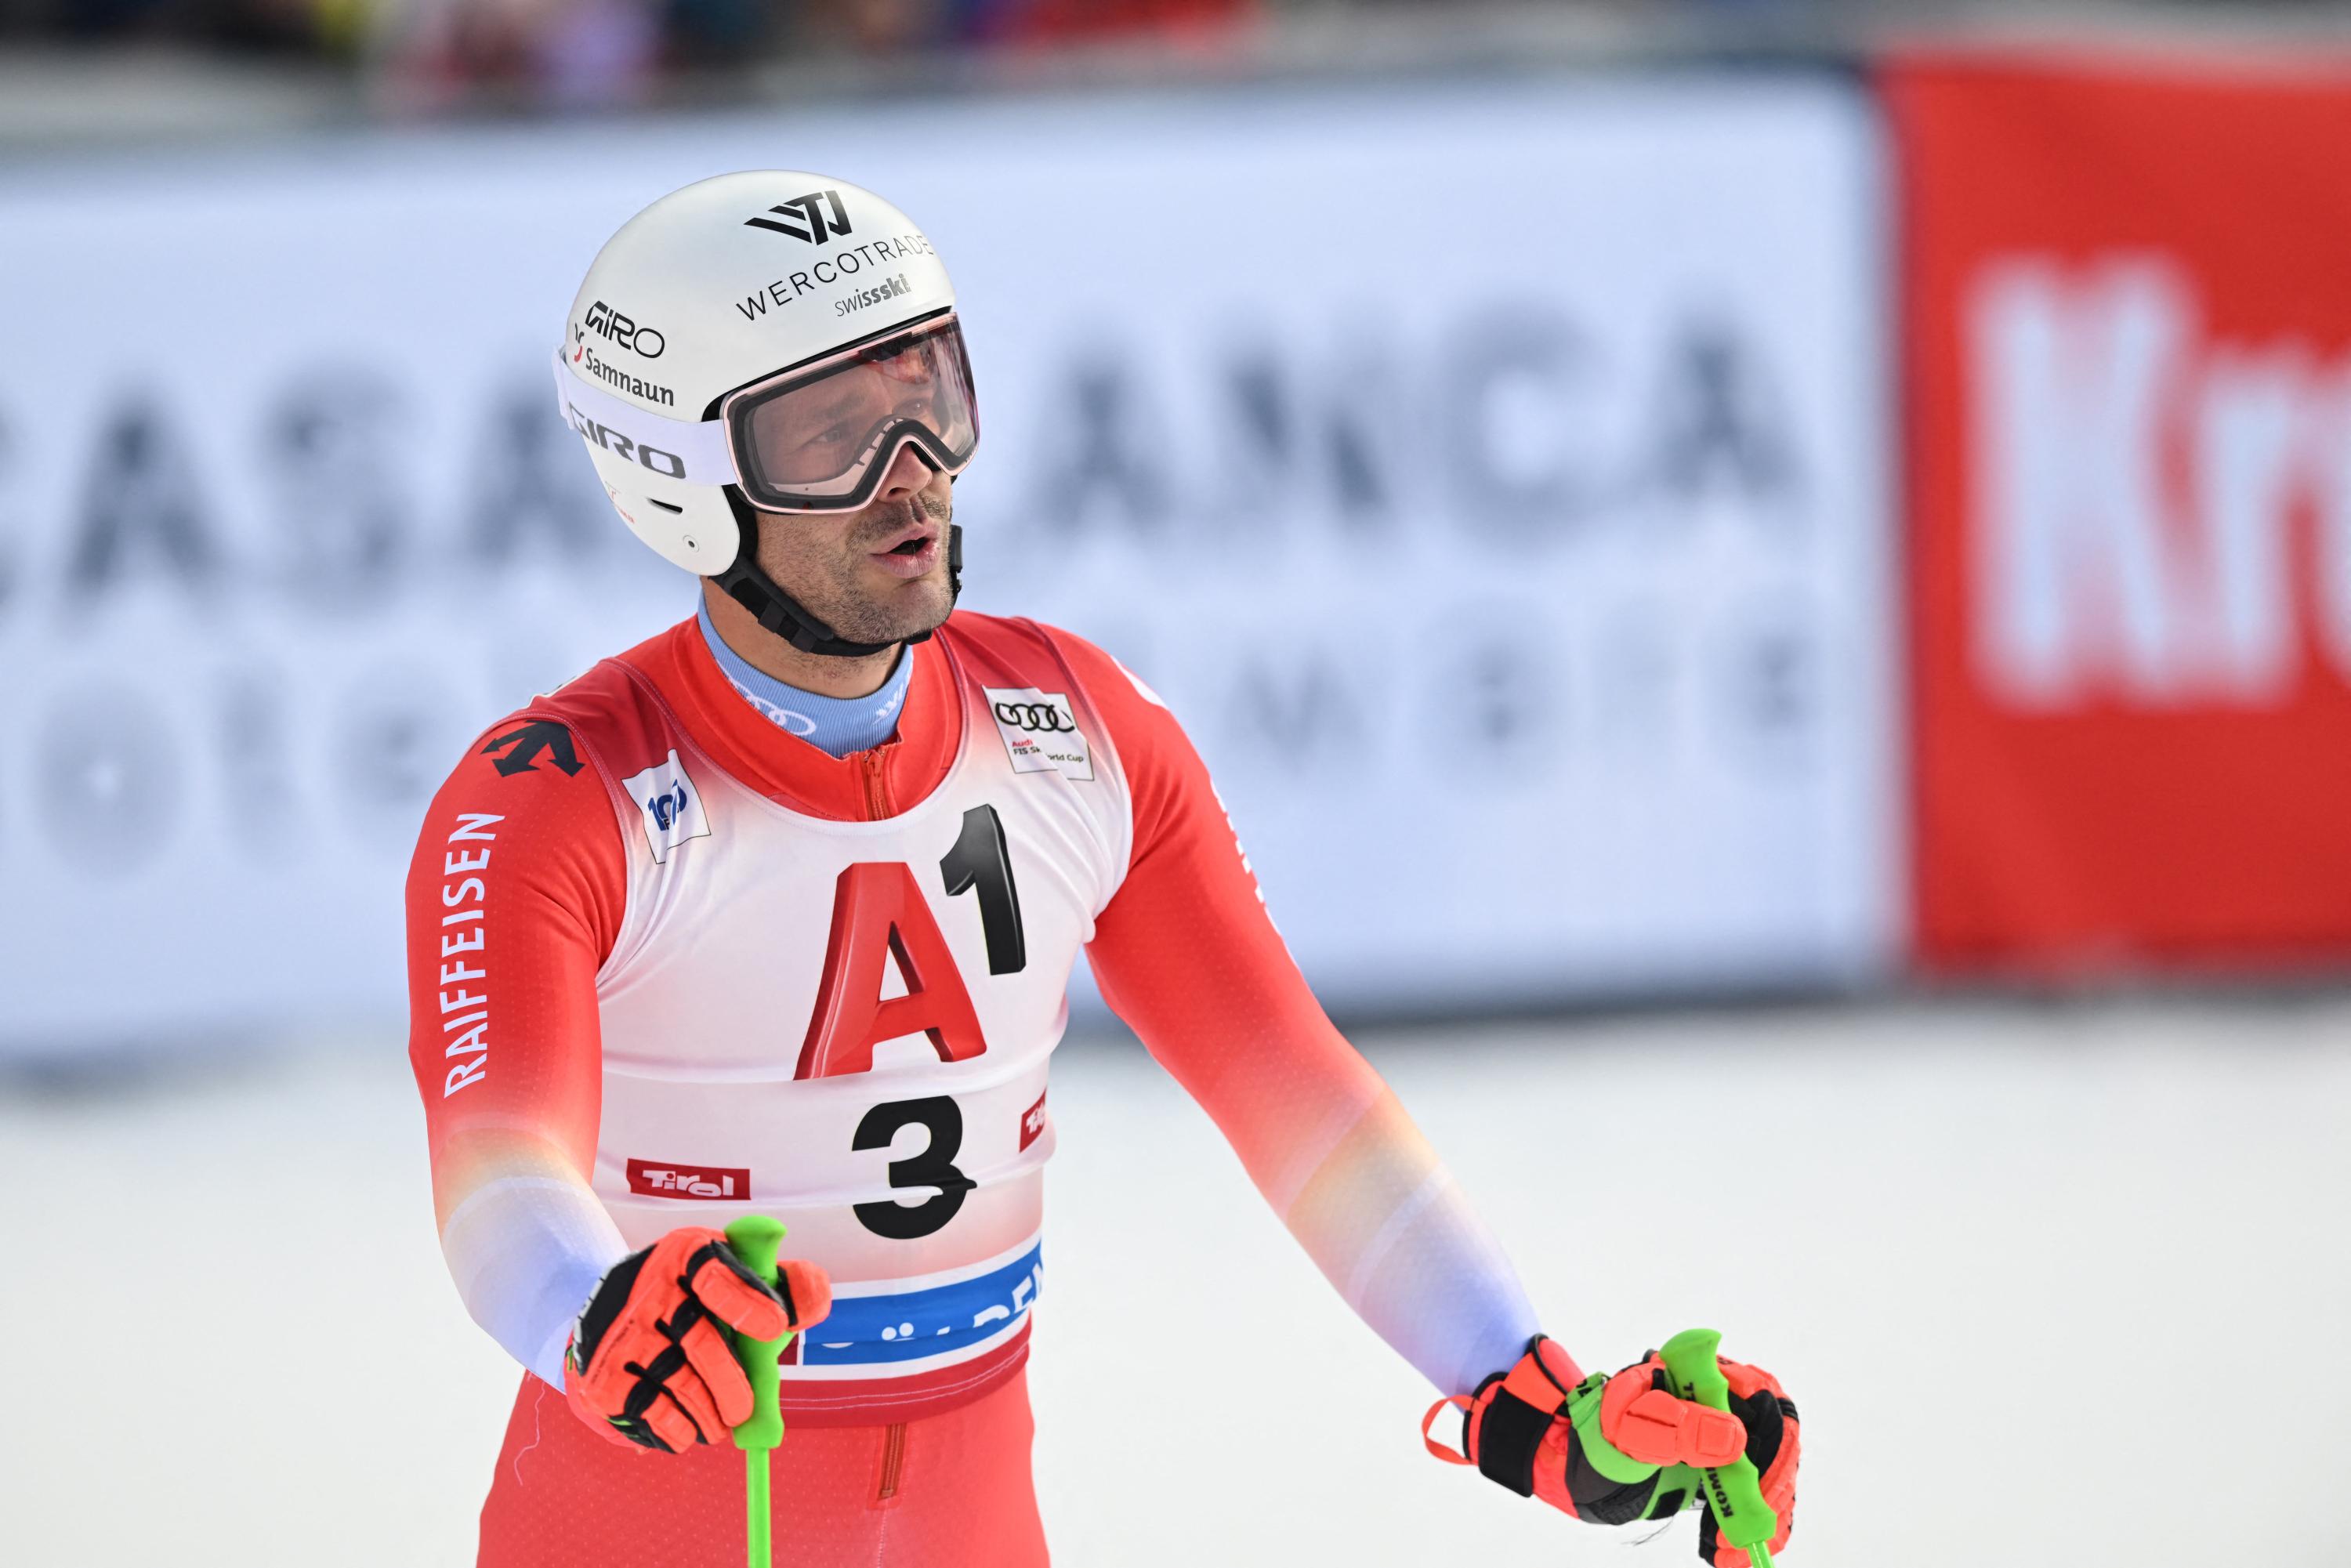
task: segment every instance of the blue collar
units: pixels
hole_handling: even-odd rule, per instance
[[[696,615],[706,645],[735,688],[748,704],[785,731],[836,758],[878,746],[893,737],[909,685],[915,649],[904,647],[889,677],[878,690],[865,696],[843,699],[806,692],[756,669],[724,642],[714,626],[705,601]]]

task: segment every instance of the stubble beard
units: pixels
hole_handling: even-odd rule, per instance
[[[770,575],[844,641],[881,645],[897,643],[940,626],[954,608],[951,575],[945,562],[914,581],[893,581],[876,589],[865,558],[914,523],[926,517],[941,524],[941,551],[948,549],[953,493],[938,497],[925,490],[904,501],[877,504],[856,515],[833,546],[795,548],[787,530],[798,518],[776,517],[768,525],[778,542],[761,554],[780,558],[761,562]]]

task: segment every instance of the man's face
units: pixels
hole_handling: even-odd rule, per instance
[[[760,513],[756,559],[768,576],[847,641],[881,644],[899,642],[941,625],[954,607],[947,563],[947,536],[952,509],[952,478],[931,469],[909,450],[900,450],[873,503],[851,515]]]

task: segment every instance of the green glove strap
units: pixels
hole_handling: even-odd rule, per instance
[[[1754,1568],[1771,1568],[1767,1544],[1779,1530],[1776,1515],[1761,1497],[1759,1475],[1751,1460],[1742,1454],[1730,1465],[1701,1470],[1703,1490],[1715,1516],[1719,1541],[1748,1551]],[[1729,1410],[1728,1384],[1717,1360],[1719,1333],[1695,1328],[1674,1336],[1660,1352],[1672,1392],[1680,1397],[1726,1412]]]
[[[1700,1473],[1693,1467],[1677,1463],[1665,1468],[1658,1472],[1656,1491],[1644,1518],[1654,1521],[1702,1504],[1704,1488]],[[1658,1505],[1670,1495],[1678,1493],[1670,1511],[1661,1511]]]
[[[1576,1387],[1568,1399],[1568,1413],[1584,1458],[1593,1471],[1609,1480],[1622,1484],[1638,1483],[1656,1474],[1658,1467],[1635,1460],[1607,1441],[1601,1429],[1602,1397],[1609,1375],[1593,1373]]]

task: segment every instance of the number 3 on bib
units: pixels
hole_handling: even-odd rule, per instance
[[[958,1061],[983,1054],[987,1048],[967,989],[911,868],[903,862],[860,862],[846,867],[839,876],[822,975],[794,1077],[806,1079],[869,1071],[876,1044],[904,1036],[923,1033],[943,1061]],[[965,812],[958,839],[939,865],[947,895],[977,892],[991,975],[1011,974],[1025,967],[1025,944],[1016,888],[999,818],[992,807],[980,804]],[[885,955],[895,957],[906,984],[906,995],[885,999],[881,995]]]
[[[952,1097],[941,1095],[875,1105],[862,1120],[851,1146],[857,1151],[892,1148],[898,1129],[914,1124],[923,1126],[929,1134],[927,1145],[914,1155],[890,1163],[887,1175],[891,1187],[933,1186],[939,1189],[934,1197],[910,1207],[893,1200],[855,1204],[857,1219],[869,1230],[892,1239],[917,1239],[943,1228],[954,1217],[975,1185],[952,1161],[960,1148],[964,1124],[960,1108]]]

